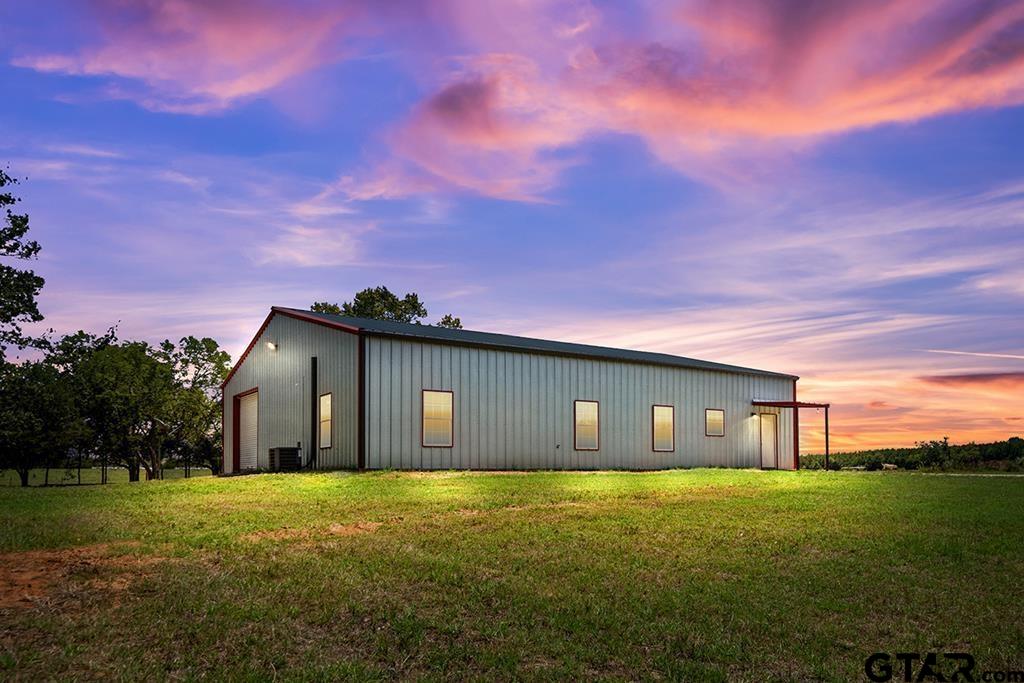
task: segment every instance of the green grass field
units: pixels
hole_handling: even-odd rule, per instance
[[[874,651],[969,651],[982,669],[1024,669],[1024,478],[934,476],[919,474],[697,470],[650,473],[414,474],[410,473],[265,475],[64,488],[0,489],[0,677],[34,679],[100,678],[364,679],[407,678],[781,680],[864,680],[863,661]]]
[[[78,470],[51,469],[49,479],[50,486],[71,485],[78,485]],[[101,483],[101,470],[98,466],[81,469],[81,485]],[[14,470],[0,470],[0,486],[21,486],[19,475]],[[108,469],[108,483],[126,483],[129,479],[128,471],[124,468],[112,467]],[[30,486],[42,486],[46,480],[44,469],[34,469],[30,471],[29,480]],[[173,479],[184,478],[185,474],[184,468],[169,468],[164,470],[164,479]],[[210,476],[210,470],[203,468],[191,468],[190,477]],[[145,479],[144,472],[140,476]]]

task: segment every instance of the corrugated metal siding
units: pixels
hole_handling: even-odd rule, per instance
[[[751,408],[752,399],[791,400],[792,379],[454,346],[370,336],[366,342],[366,411],[367,467],[414,469],[651,469],[706,466],[758,467],[760,463],[758,411],[779,413],[779,464],[792,467],[792,409]],[[421,447],[421,392],[424,388],[454,391],[454,448],[427,448]],[[600,401],[600,451],[575,451],[573,447],[573,401],[579,399]],[[652,449],[651,405],[675,406],[675,453],[655,453]],[[726,410],[726,437],[704,436],[704,408],[721,408]]]
[[[269,467],[268,449],[277,446],[294,446],[298,441],[303,444],[304,458],[308,456],[312,414],[310,375],[310,358],[318,357],[317,394],[332,393],[333,417],[332,448],[317,451],[318,469],[356,468],[358,408],[358,337],[352,334],[276,314],[224,389],[226,472],[232,470],[232,424],[233,396],[258,386],[259,391],[258,467]],[[279,348],[272,352],[266,346],[267,341],[277,342]]]

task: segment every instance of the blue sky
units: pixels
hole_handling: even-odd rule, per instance
[[[131,8],[112,2],[8,4],[0,12],[6,35],[0,56],[5,102],[0,111],[0,160],[24,181],[20,190],[43,252],[37,269],[48,279],[41,302],[47,325],[61,332],[119,324],[124,336],[157,340],[189,334],[214,336],[237,355],[272,305],[305,307],[315,300],[343,300],[367,285],[420,293],[434,318],[451,311],[472,328],[677,353],[801,374],[801,398],[832,401],[837,446],[901,445],[946,434],[957,440],[1001,438],[1024,432],[1024,158],[1024,3],[836,2],[809,16],[801,3],[711,2],[565,3],[261,3],[154,0]],[[810,430],[803,447],[817,449],[820,429]]]

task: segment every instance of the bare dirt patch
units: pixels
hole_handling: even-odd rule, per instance
[[[576,508],[596,510],[605,505],[599,501],[560,501],[559,502],[532,504],[513,504],[495,507],[481,508],[461,508],[454,511],[454,513],[444,512],[433,515],[437,518],[445,517],[451,514],[461,517],[471,517],[507,513],[528,512],[542,510],[556,510]]]
[[[358,523],[344,525],[340,524],[332,524],[327,531],[332,535],[341,536],[347,536],[365,533],[372,533],[383,525],[379,522],[356,522]]]
[[[256,542],[267,540],[281,541],[296,540],[314,540],[321,537],[340,536],[350,536],[374,532],[382,526],[382,522],[360,521],[355,523],[345,524],[332,523],[326,530],[318,529],[284,527],[277,529],[261,531],[246,534],[241,537],[245,541]]]
[[[126,590],[135,579],[152,571],[152,567],[169,559],[161,556],[123,554],[124,550],[137,547],[139,543],[109,543],[51,550],[37,550],[0,554],[0,608],[29,608],[50,597],[58,589],[67,588],[67,577],[74,575],[92,576],[85,583],[91,588],[107,590]]]
[[[277,541],[303,538],[307,537],[310,533],[308,529],[301,529],[289,527],[281,527],[283,528],[254,532],[242,535],[241,539],[246,541],[255,542],[266,540],[272,540]]]

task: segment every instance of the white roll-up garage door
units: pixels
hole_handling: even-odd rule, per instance
[[[241,470],[257,469],[258,404],[258,393],[253,393],[242,397],[239,401],[239,464]]]

